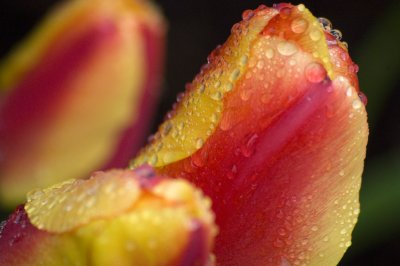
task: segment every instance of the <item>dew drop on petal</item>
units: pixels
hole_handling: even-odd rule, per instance
[[[242,14],[242,19],[246,21],[250,19],[254,16],[254,12],[251,10],[245,10]]]
[[[218,101],[222,99],[222,95],[221,92],[217,91],[213,93],[209,96],[212,98],[212,99]]]
[[[361,108],[362,104],[362,102],[358,99],[357,99],[353,101],[352,105],[353,109],[357,109]]]
[[[323,17],[319,17],[321,18],[318,18],[318,20],[323,28],[328,31],[330,31],[332,28],[332,24],[329,19]]]
[[[204,142],[203,139],[199,138],[198,138],[196,142],[196,148],[199,149],[203,146]]]
[[[310,35],[311,40],[316,41],[320,40],[320,39],[322,36],[321,32],[318,30],[312,30],[309,35]]]
[[[299,4],[297,7],[300,12],[306,11],[305,10],[305,8],[304,4]]]
[[[325,78],[327,74],[325,68],[320,64],[316,62],[314,62],[307,65],[307,67],[305,69],[305,75],[308,81],[312,83],[318,83],[325,79]]]
[[[366,106],[368,101],[367,97],[364,93],[360,92],[359,91],[358,95],[360,99],[360,100],[364,105],[365,106]]]
[[[289,56],[292,55],[297,52],[297,48],[295,44],[291,43],[292,42],[282,41],[284,42],[280,42],[277,46],[277,49],[280,54],[285,56]]]
[[[279,12],[280,17],[284,18],[284,19],[288,18],[291,12],[291,8],[285,7],[280,9],[280,14]]]
[[[273,52],[272,48],[268,48],[265,52],[266,57],[269,59],[273,58],[274,54],[274,50]]]
[[[340,41],[342,38],[342,34],[339,30],[335,29],[334,29],[330,31],[330,35],[331,33],[336,39],[336,40]]]
[[[302,33],[306,30],[308,26],[308,22],[304,19],[302,18],[298,18],[294,20],[293,20],[291,24],[291,28],[294,33]]]
[[[355,91],[355,88],[351,86],[349,86],[346,90],[346,96],[351,97],[353,92],[354,89]]]
[[[315,225],[311,227],[311,231],[315,231],[314,232],[318,230],[318,227]]]

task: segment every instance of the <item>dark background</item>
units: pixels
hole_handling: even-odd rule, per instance
[[[369,98],[368,109],[370,125],[370,138],[361,197],[362,211],[359,222],[353,236],[353,245],[346,254],[340,265],[400,265],[400,107],[398,102],[400,98],[400,1],[364,1],[325,0],[321,1],[302,1],[316,16],[327,17],[332,21],[334,27],[342,31],[344,40],[349,43],[350,54],[360,67],[359,75],[361,88]],[[272,5],[272,1],[232,1],[204,0],[200,1],[178,0],[164,1],[160,0],[156,3],[161,7],[168,21],[168,42],[165,79],[163,84],[163,93],[154,127],[160,122],[175,100],[176,94],[184,89],[185,83],[190,81],[206,61],[207,56],[216,45],[223,43],[229,35],[231,26],[240,20],[242,11],[255,8],[260,4]],[[5,56],[17,42],[30,31],[56,0],[0,0],[0,58]]]

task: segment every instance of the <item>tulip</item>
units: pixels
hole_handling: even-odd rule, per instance
[[[346,44],[340,41],[340,32],[332,29],[327,19],[317,19],[302,5],[279,4],[271,8],[261,6],[253,11],[245,11],[241,22],[233,26],[231,35],[226,42],[211,53],[206,64],[188,87],[150,142],[131,163],[131,168],[146,163],[153,165],[158,173],[189,180],[203,190],[212,200],[217,224],[220,230],[215,243],[216,262],[221,265],[336,265],[351,244],[351,234],[360,211],[358,199],[368,134],[368,128],[365,107],[365,96],[359,91],[356,73],[358,69],[349,56]]]
[[[4,61],[0,68],[0,206],[13,207],[24,201],[25,193],[34,188],[49,186],[66,179],[86,177],[95,170],[126,166],[134,151],[139,149],[150,123],[157,94],[161,68],[164,26],[163,21],[157,9],[146,1],[122,0],[73,0],[66,3],[53,10],[34,33]]]
[[[26,205],[20,206],[0,228],[0,265],[138,265],[211,265],[210,251],[215,233],[214,217],[210,209],[210,200],[186,181],[157,176],[150,167],[146,166],[133,171],[129,170],[112,170],[105,172],[96,172],[88,180],[71,180],[43,190],[30,191]]]

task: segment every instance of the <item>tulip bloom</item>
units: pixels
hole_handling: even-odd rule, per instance
[[[205,265],[209,262],[213,239],[216,232],[213,215],[210,209],[210,201],[198,190],[192,187],[187,181],[171,179],[156,175],[150,167],[142,167],[135,171],[125,170],[114,170],[94,173],[90,179],[84,180],[67,181],[47,189],[34,191],[29,194],[25,207],[21,206],[0,228],[0,265],[139,265]]]
[[[202,189],[212,200],[220,232],[216,239],[215,250],[217,263],[221,265],[336,265],[351,243],[351,234],[360,210],[358,198],[368,133],[366,113],[361,95],[358,88],[357,67],[349,57],[346,45],[334,36],[339,34],[327,25],[323,26],[303,5],[280,4],[270,8],[262,6],[253,11],[249,10],[243,13],[243,20],[232,28],[232,34],[224,44],[211,53],[206,64],[187,89],[149,144],[132,163],[132,168],[147,162],[155,167],[158,173],[189,180]]]
[[[140,146],[150,122],[156,98],[161,68],[164,26],[163,21],[157,9],[145,1],[121,0],[74,0],[59,6],[21,46],[3,62],[0,71],[0,90],[1,94],[0,111],[0,204],[11,207],[24,200],[26,192],[37,187],[45,187],[66,179],[86,177],[94,170],[125,166],[129,159]]]

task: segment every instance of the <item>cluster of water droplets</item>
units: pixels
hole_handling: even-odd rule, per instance
[[[318,20],[322,27],[323,27],[324,31],[330,33],[331,35],[335,37],[336,41],[340,42],[342,38],[342,34],[340,30],[336,29],[334,29],[330,20],[326,18],[322,17],[321,16]],[[341,42],[347,49],[348,45],[346,42],[345,42]],[[328,39],[328,43],[329,45],[329,41]]]
[[[192,83],[188,85],[184,94],[180,94],[177,99],[177,103],[173,111],[167,115],[167,119],[160,128],[158,132],[152,137],[151,142],[135,161],[130,164],[134,167],[146,163],[156,166],[167,164],[187,157],[193,154],[204,146],[207,140],[214,132],[218,125],[223,129],[227,130],[230,126],[228,125],[231,120],[225,120],[221,122],[223,106],[223,101],[226,95],[232,91],[243,74],[243,71],[248,64],[250,47],[253,40],[258,37],[259,31],[255,30],[252,25],[254,16],[262,16],[263,8],[256,12],[251,10],[243,12],[243,21],[232,26],[232,33],[227,42],[223,45],[216,48],[207,59],[208,63],[203,67]],[[289,47],[281,50],[289,52]]]
[[[86,223],[97,217],[107,217],[117,212],[125,210],[133,204],[139,195],[139,186],[138,182],[131,178],[122,178],[118,175],[120,171],[112,172],[109,175],[99,174],[88,180],[80,180],[68,181],[49,189],[40,190],[36,190],[29,193],[27,202],[25,208],[32,224],[39,228],[54,232],[63,232],[71,229]]]

